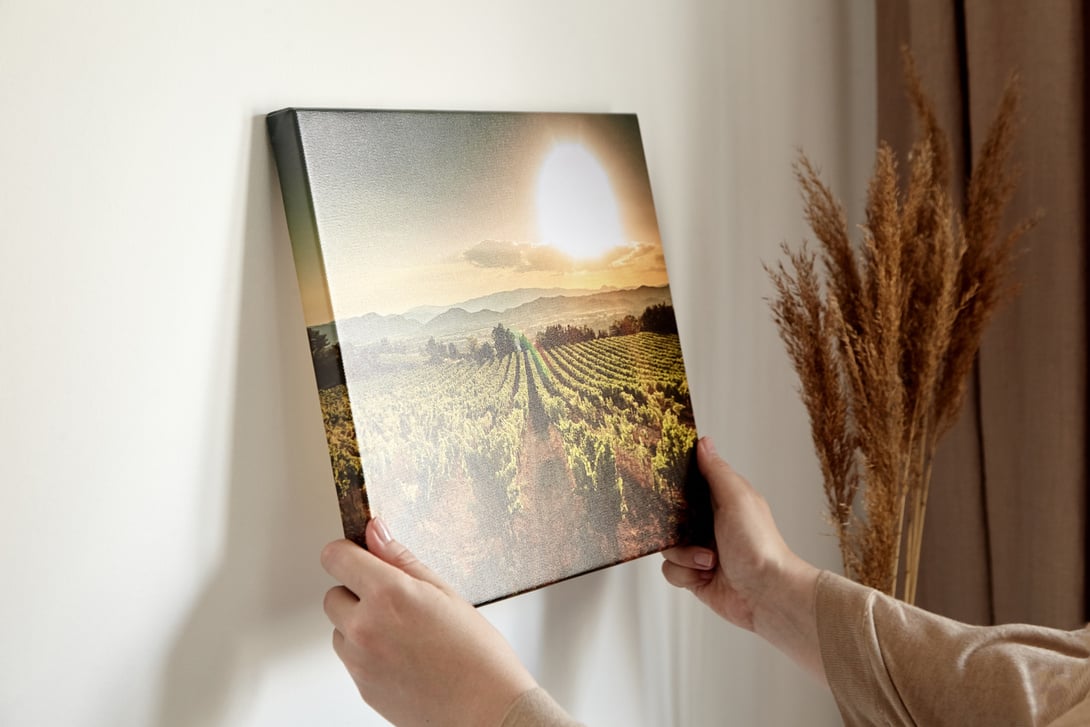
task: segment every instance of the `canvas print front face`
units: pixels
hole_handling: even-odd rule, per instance
[[[667,547],[676,541],[686,478],[696,434],[638,123],[632,115],[316,112],[298,112],[322,260],[299,274],[304,297],[325,295],[324,274],[332,318],[307,320],[342,501],[363,500],[351,491],[364,486],[371,514],[383,516],[398,539],[414,550],[470,600],[477,603]],[[334,361],[340,349],[345,383],[331,375],[323,385],[320,361]],[[350,470],[355,427],[363,478]]]

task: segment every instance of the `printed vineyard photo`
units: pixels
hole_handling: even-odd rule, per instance
[[[358,141],[324,169],[323,210],[318,209],[322,264],[297,265],[304,299],[328,296],[328,316],[307,321],[335,478],[350,537],[373,515],[382,515],[398,537],[475,602],[653,552],[678,542],[697,434],[639,129],[634,115],[399,113],[355,115],[340,132]],[[337,222],[322,227],[322,212]]]

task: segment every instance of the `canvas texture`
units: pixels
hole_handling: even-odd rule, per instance
[[[707,540],[707,491],[695,470],[694,450],[697,434],[638,122],[634,115],[368,111],[287,109],[268,116],[345,535],[360,544],[370,516],[382,516],[396,537],[473,603],[481,604],[692,540]]]

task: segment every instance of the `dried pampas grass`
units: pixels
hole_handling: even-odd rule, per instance
[[[803,154],[796,167],[807,219],[819,243],[819,252],[784,250],[786,261],[767,268],[776,291],[771,310],[801,383],[801,395],[808,412],[830,514],[848,576],[895,596],[903,542],[904,578],[900,596],[914,602],[933,455],[938,440],[956,420],[985,325],[1014,288],[1011,277],[1014,244],[1037,220],[1024,220],[1003,236],[999,233],[1003,213],[1015,189],[1016,174],[1009,163],[1016,125],[1019,92],[1015,77],[1007,83],[996,116],[969,180],[964,214],[954,211],[950,195],[950,149],[908,52],[904,52],[906,85],[919,125],[919,136],[910,153],[906,184],[901,185],[896,156],[885,142],[878,147],[874,174],[868,189],[861,250],[852,244],[843,208]]]

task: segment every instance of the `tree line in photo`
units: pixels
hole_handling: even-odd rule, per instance
[[[672,305],[665,303],[649,306],[638,316],[630,314],[614,321],[605,329],[595,330],[589,326],[580,326],[557,324],[549,325],[537,334],[532,345],[540,350],[609,337],[632,335],[642,332],[677,334],[678,330]],[[491,340],[482,342],[471,335],[461,349],[455,342],[446,343],[438,342],[431,336],[422,350],[431,362],[447,360],[471,360],[482,364],[518,351],[530,350],[531,344],[525,336],[499,323],[491,331]]]

